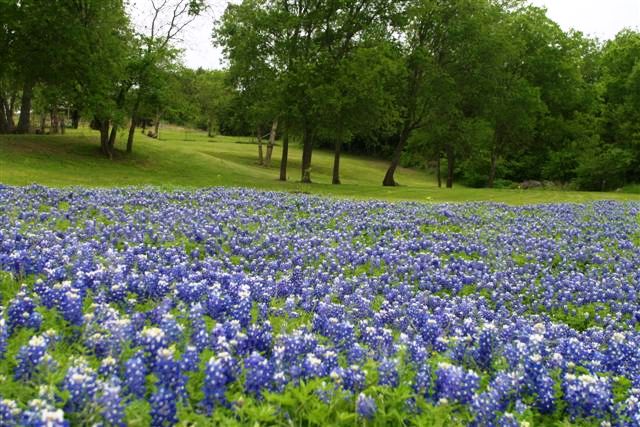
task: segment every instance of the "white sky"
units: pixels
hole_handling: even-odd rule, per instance
[[[599,39],[608,39],[612,38],[625,27],[640,30],[640,0],[529,0],[532,4],[547,8],[549,17],[558,23],[565,30],[572,28]],[[222,52],[211,44],[211,34],[214,20],[220,18],[229,0],[209,0],[212,6],[210,10],[194,22],[183,35],[183,41],[178,45],[185,50],[183,57],[186,65],[192,68],[202,67],[211,69],[222,67]],[[137,0],[136,9],[144,8],[144,3],[150,0]]]
[[[530,0],[533,5],[547,8],[549,18],[555,21],[565,30],[576,29],[590,36],[604,40],[614,38],[619,31],[625,28],[640,29],[640,0]]]

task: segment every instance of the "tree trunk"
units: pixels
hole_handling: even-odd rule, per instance
[[[12,133],[15,129],[14,116],[14,109],[17,96],[17,93],[13,93],[10,97],[8,101],[8,103],[5,99],[6,105],[5,104],[6,115],[7,119],[9,128],[8,131]]]
[[[161,112],[159,111],[158,110],[156,115],[155,122],[155,130],[154,128],[155,138],[158,139],[159,139],[159,131],[161,116]]]
[[[441,188],[442,186],[441,164],[441,158],[440,153],[437,158],[436,167],[437,171],[437,180],[438,188]]]
[[[76,109],[74,109],[71,114],[72,126],[73,129],[78,129],[79,125],[80,115],[78,110]]]
[[[402,153],[405,146],[408,140],[410,133],[408,126],[405,126],[400,135],[398,143],[394,151],[391,161],[390,165],[385,175],[383,182],[383,186],[396,186],[397,184],[394,178],[395,172],[399,164]]]
[[[33,89],[34,84],[30,81],[25,81],[22,95],[20,116],[16,130],[16,133],[24,134],[29,133],[30,129],[31,107],[32,103]]]
[[[126,151],[129,155],[132,151],[132,149],[134,140],[135,130],[138,123],[138,113],[141,101],[141,94],[139,90],[136,99],[134,103],[132,112],[131,117],[131,122],[128,136],[127,141]]]
[[[496,162],[497,164],[496,152],[495,148],[492,148],[491,153],[491,157],[490,170],[488,180],[488,188],[493,188],[494,186],[496,171]]]
[[[109,121],[107,120],[94,119],[95,122],[100,132],[101,152],[102,150],[103,154],[111,159],[112,158],[112,154],[111,150],[109,146]]]
[[[13,107],[15,99],[15,93],[8,98],[0,97],[0,133],[10,133],[14,131],[13,111]]]
[[[134,136],[137,124],[137,119],[136,115],[133,115],[131,121],[128,136],[127,142],[126,151],[129,155],[132,151],[132,148],[134,140]]]
[[[10,133],[9,132],[9,130],[8,121],[6,120],[5,113],[2,108],[1,110],[0,108],[0,134]]]
[[[65,117],[66,116],[62,115],[59,120],[60,133],[64,135],[65,133],[65,128],[66,124],[65,121]]]
[[[289,136],[287,128],[283,127],[282,155],[280,167],[280,178],[279,176],[280,181],[287,181],[287,170],[288,154]]]
[[[0,134],[9,133],[9,124],[6,111],[4,98],[0,97]]]
[[[270,167],[272,155],[275,143],[278,125],[278,121],[279,120],[275,119],[272,124],[268,143],[266,152],[265,161],[265,166]]]
[[[0,133],[10,133],[14,130],[13,117],[13,99],[5,98],[4,96],[0,96]],[[10,97],[14,97],[11,94]]]
[[[211,138],[214,136],[213,133],[213,121],[210,117],[207,123],[207,133],[209,138]]]
[[[336,185],[341,184],[339,168],[340,168],[340,158],[342,145],[342,141],[338,140],[335,144],[333,171],[332,184]]]
[[[311,183],[311,165],[313,142],[312,135],[306,124],[303,131],[303,148],[301,170],[301,183]]]
[[[447,161],[448,165],[447,166],[447,177],[446,188],[453,188],[454,162],[454,152],[453,147],[451,143],[447,143],[446,150]]]
[[[116,139],[117,135],[118,126],[115,124],[113,124],[110,135],[108,140],[109,156],[111,160],[113,157],[113,153]]]
[[[46,128],[46,112],[45,114],[44,112],[40,114],[40,132],[41,134],[45,134]]]
[[[258,165],[263,165],[264,163],[263,149],[262,142],[262,131],[259,125],[256,130],[256,134],[258,147]]]
[[[50,111],[51,122],[51,126],[50,133],[53,134],[57,134],[59,133],[59,129],[58,112],[57,107],[53,107]]]

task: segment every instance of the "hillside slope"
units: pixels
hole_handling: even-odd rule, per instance
[[[12,185],[24,185],[35,183],[51,186],[129,186],[150,185],[170,187],[248,186],[266,190],[299,191],[344,197],[375,198],[391,200],[445,201],[487,200],[514,203],[527,203],[561,201],[582,201],[600,199],[640,199],[640,197],[626,194],[516,190],[486,190],[470,189],[458,186],[452,190],[436,188],[435,178],[421,171],[400,168],[396,178],[402,185],[396,188],[385,188],[380,185],[387,165],[384,161],[345,155],[341,162],[341,177],[343,185],[330,185],[333,153],[316,149],[313,154],[312,185],[299,184],[301,150],[295,143],[290,146],[288,175],[289,181],[284,183],[277,180],[281,152],[279,146],[274,150],[272,167],[268,168],[257,165],[257,146],[248,138],[219,136],[211,139],[203,132],[173,128],[162,129],[160,141],[137,134],[132,156],[119,152],[113,161],[100,156],[97,133],[85,128],[60,136],[18,135],[0,135],[0,183]],[[123,133],[119,138],[118,148],[122,148],[126,137]]]

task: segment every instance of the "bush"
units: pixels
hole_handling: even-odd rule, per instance
[[[461,179],[464,185],[474,188],[487,188],[490,168],[490,161],[489,154],[485,152],[481,152],[464,160],[459,164],[459,168],[461,175]],[[498,170],[495,176],[499,176],[501,175]]]
[[[510,180],[506,179],[495,179],[494,184],[494,188],[499,189],[516,189],[518,186],[518,184]]]
[[[622,189],[624,193],[636,194],[640,194],[640,184],[631,184],[623,187],[623,189]]]
[[[627,172],[633,161],[633,154],[627,150],[611,146],[602,146],[591,150],[585,150],[578,160],[578,164],[575,170],[576,175],[575,182],[580,189],[585,190],[605,191],[622,187],[625,183],[625,177]]]
[[[565,183],[571,181],[575,176],[575,170],[577,166],[576,151],[569,149],[549,153],[549,158],[542,169],[542,174],[544,179]]]

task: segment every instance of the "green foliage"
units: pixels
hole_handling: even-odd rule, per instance
[[[215,30],[215,39],[224,49],[230,64],[229,74],[240,95],[238,105],[245,110],[248,121],[256,132],[263,133],[260,129],[278,117],[284,121],[290,134],[302,136],[304,148],[302,167],[303,180],[310,180],[311,156],[314,138],[327,139],[338,142],[351,139],[353,133],[365,128],[367,132],[387,122],[386,106],[389,96],[380,86],[380,80],[389,74],[384,71],[394,63],[385,60],[385,51],[369,36],[385,25],[385,19],[395,7],[394,2],[351,0],[309,3],[294,0],[281,2],[257,1],[245,1],[237,5],[230,5]]]
[[[632,387],[632,382],[628,379],[622,376],[618,376],[620,377],[614,378],[612,389],[615,402],[621,402],[627,399],[629,395],[629,391]]]
[[[634,160],[633,154],[630,150],[608,145],[597,145],[584,150],[578,159],[578,164],[575,170],[576,176],[575,180],[579,188],[587,190],[607,190],[616,189],[624,185],[627,172],[629,167],[633,164]]]
[[[208,131],[209,136],[215,135],[219,130],[221,116],[231,101],[233,93],[227,82],[227,73],[219,71],[197,71],[195,77],[195,97],[198,114],[196,123],[200,128]]]
[[[131,426],[142,427],[151,425],[150,406],[149,402],[143,399],[139,399],[130,403],[125,407],[124,416],[124,421],[126,425]]]
[[[579,331],[584,331],[593,326],[601,326],[596,319],[596,314],[602,318],[606,317],[609,311],[606,305],[594,303],[591,303],[579,306],[569,303],[566,308],[553,308],[549,314],[552,320],[566,324],[570,327]]]
[[[17,294],[20,288],[19,282],[17,281],[11,273],[0,271],[0,301],[5,307],[11,299]]]
[[[225,71],[185,70],[174,44],[183,29],[208,8],[205,0],[179,0],[156,3],[152,21],[134,29],[130,18],[135,12],[135,4],[116,0],[49,3],[40,0],[0,1],[0,133],[7,133],[14,127],[13,116],[19,109],[53,117],[68,109],[79,112],[101,130],[102,150],[111,157],[121,155],[113,147],[103,148],[131,119],[130,153],[137,123],[164,120],[208,130],[208,138],[219,132],[265,135],[273,122],[303,146],[301,161],[288,162],[302,170],[304,179],[326,176],[326,164],[310,159],[314,147],[334,148],[337,173],[342,151],[393,154],[390,176],[398,164],[430,169],[437,163],[452,184],[454,178],[471,187],[506,187],[529,179],[547,179],[582,189],[615,189],[640,180],[640,32],[624,30],[604,44],[573,31],[565,32],[540,9],[525,1],[347,0],[308,3],[302,0],[246,0],[230,4],[214,29],[214,43],[222,48],[229,65]],[[342,175],[356,175],[347,166],[343,161]]]
[[[489,301],[491,301],[491,293],[487,288],[479,289],[478,290],[477,285],[470,284],[465,286],[459,291],[458,295],[462,297],[471,295],[476,294],[485,297]]]
[[[577,150],[567,147],[557,151],[550,152],[548,160],[544,165],[542,169],[542,174],[545,178],[553,181],[568,182],[575,177],[575,171],[577,167]]]
[[[93,0],[51,3],[38,0],[0,1],[0,133],[10,132],[21,101],[43,117],[76,110],[102,128],[102,144],[129,122],[167,120],[208,130],[209,138],[218,132],[264,135],[274,121],[303,144],[300,166],[307,178],[311,170],[311,152],[314,147],[333,147],[338,160],[342,151],[391,154],[396,147],[392,162],[417,167],[441,165],[451,181],[455,178],[470,187],[505,186],[531,179],[547,179],[583,189],[614,189],[640,180],[640,33],[624,29],[612,40],[602,43],[573,31],[565,32],[540,9],[524,1],[458,0],[445,2],[433,0],[345,0],[309,3],[302,0],[247,0],[230,4],[214,28],[214,43],[222,48],[229,65],[226,71],[187,70],[180,65],[179,51],[173,46],[184,28],[208,8],[205,0],[179,0],[157,3],[154,18],[134,29],[130,20],[136,5],[118,0]],[[314,157],[313,176],[325,173]],[[109,156],[120,155],[109,147]]]

